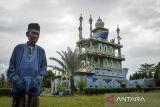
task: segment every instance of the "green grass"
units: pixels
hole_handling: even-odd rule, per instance
[[[82,95],[76,95],[72,97],[70,96],[60,96],[44,95],[40,97],[40,107],[158,107],[160,104],[160,93],[156,92],[158,93],[119,93],[121,94],[116,93],[114,94],[112,93],[104,95],[94,95],[90,96]],[[146,101],[144,102],[117,102],[114,104],[112,104],[104,100],[107,96],[111,96],[109,95],[121,96],[129,96],[133,97],[137,96],[144,97]],[[0,107],[11,107],[11,97],[0,97]]]

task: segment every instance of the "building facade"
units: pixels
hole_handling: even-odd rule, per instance
[[[119,36],[120,30],[118,26],[117,27],[117,42],[116,44],[115,39],[108,40],[109,33],[109,29],[104,27],[104,22],[99,18],[95,24],[95,28],[93,30],[92,27],[92,20],[91,16],[89,20],[90,26],[90,34],[89,38],[83,38],[82,33],[82,23],[83,19],[82,15],[79,19],[80,23],[79,30],[79,41],[76,42],[77,48],[79,49],[77,49],[79,53],[82,57],[82,64],[81,68],[75,75],[75,82],[78,88],[78,81],[79,82],[85,79],[86,85],[85,87],[92,88],[120,88],[121,86],[121,84],[126,84],[126,77],[128,70],[127,68],[122,68],[122,61],[125,61],[125,57],[122,55],[121,54],[121,50],[123,47],[120,42],[120,34]]]
[[[150,88],[153,87],[151,88],[155,87],[155,80],[152,78],[146,78],[142,79],[130,80],[127,82],[127,88]]]

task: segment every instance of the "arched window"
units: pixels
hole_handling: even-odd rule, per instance
[[[106,51],[106,46],[105,48],[105,53]]]

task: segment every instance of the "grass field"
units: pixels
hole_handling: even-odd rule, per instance
[[[90,96],[82,95],[76,95],[72,97],[70,96],[60,96],[44,95],[40,97],[40,107],[159,107],[160,105],[160,93],[158,92],[156,93],[122,93],[118,94],[116,93],[112,93],[104,95],[94,95]],[[145,98],[145,102],[116,102],[113,104],[112,104],[109,102],[105,101],[105,98],[108,96],[112,96],[110,95],[115,95],[117,98],[117,96],[121,97],[121,96],[125,97],[129,96],[131,97],[135,97],[140,96],[138,97],[143,97]],[[11,98],[9,97],[0,97],[0,107],[11,107]]]

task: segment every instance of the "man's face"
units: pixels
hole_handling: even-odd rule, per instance
[[[28,41],[29,43],[33,45],[36,44],[37,40],[38,42],[40,31],[33,29],[32,29],[27,33]]]

